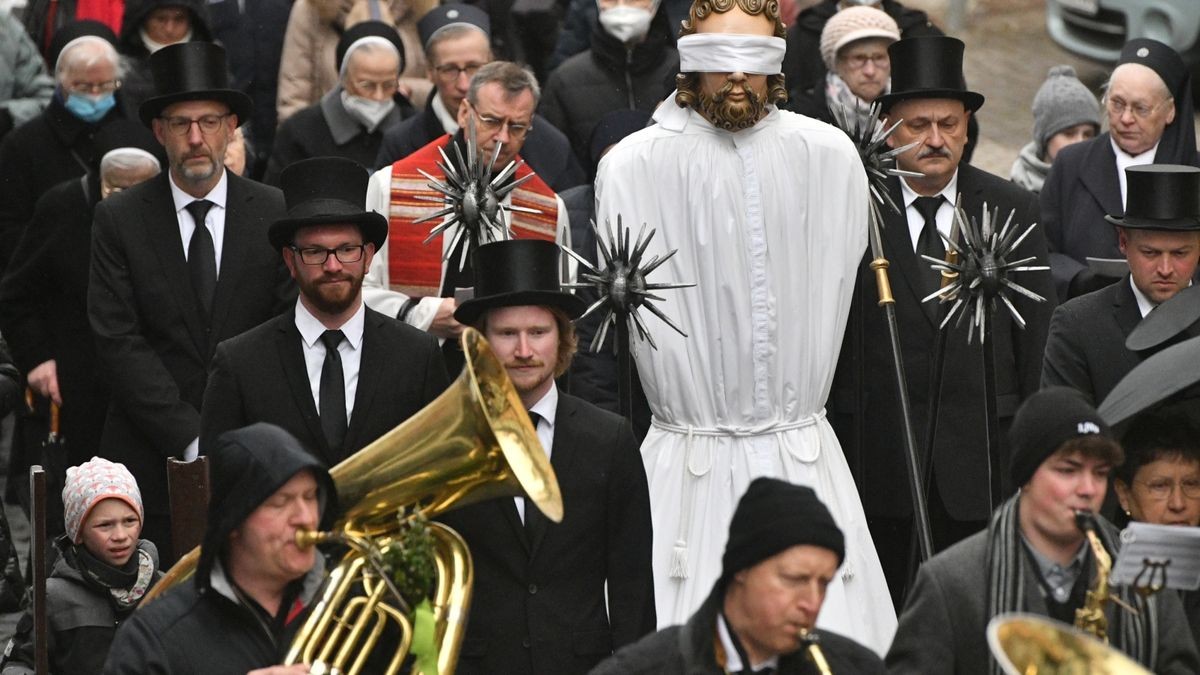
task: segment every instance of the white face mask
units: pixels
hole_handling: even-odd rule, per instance
[[[621,5],[610,9],[600,10],[599,15],[599,22],[606,32],[626,44],[643,39],[648,32],[653,15],[650,11],[642,8]]]
[[[380,101],[352,95],[345,91],[341,91],[341,101],[348,114],[363,123],[369,133],[373,132],[378,126],[391,112],[395,106],[394,100],[388,99]]]

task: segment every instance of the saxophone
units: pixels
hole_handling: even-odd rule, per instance
[[[805,645],[806,656],[813,664],[820,675],[832,675],[832,671],[819,645],[819,637],[815,632],[802,628],[799,632],[801,643]]]
[[[1097,533],[1097,523],[1092,512],[1078,509],[1075,513],[1076,524],[1085,534],[1094,556],[1096,572],[1087,592],[1084,606],[1076,610],[1074,626],[1107,644],[1107,619],[1105,613],[1105,607],[1111,598],[1110,593],[1109,580],[1112,564],[1111,557],[1105,549]]]

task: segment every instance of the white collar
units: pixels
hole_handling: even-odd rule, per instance
[[[173,177],[168,169],[168,178],[175,210],[177,214],[194,201],[201,199],[207,200],[222,209],[226,209],[228,190],[228,172],[222,167],[221,176],[216,185],[203,197],[197,198],[187,193],[176,184]]]
[[[459,128],[455,115],[450,112],[441,98],[439,93],[435,90],[432,94],[432,102],[431,106],[433,111],[446,133],[453,135],[457,133]]]
[[[1131,273],[1129,276],[1129,283],[1135,297],[1141,317],[1145,318],[1152,310],[1156,308],[1160,304],[1154,302],[1150,299],[1138,288],[1134,282]],[[1189,288],[1192,284],[1190,280],[1188,286]]]
[[[298,298],[296,303],[295,324],[306,346],[312,348],[327,329],[318,319],[314,317]],[[348,343],[356,350],[361,349],[365,319],[365,304],[360,300],[358,308],[354,314],[339,328],[343,333]]]
[[[550,428],[554,427],[559,396],[555,382],[551,380],[551,386],[547,393],[532,406],[529,409],[530,412],[535,412],[548,424]]]
[[[748,667],[742,663],[740,655],[734,644],[723,613],[718,613],[717,622],[718,632],[726,657],[725,671],[732,673],[744,670]],[[759,664],[752,664],[751,669],[757,671],[767,667],[778,669],[779,655],[774,655]]]
[[[958,171],[956,169],[950,180],[937,194],[943,197],[952,206],[956,205],[957,197],[957,185]],[[911,206],[916,199],[921,196],[912,189],[905,178],[901,177],[900,180],[905,207]]]

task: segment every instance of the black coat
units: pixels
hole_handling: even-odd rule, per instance
[[[585,673],[615,650],[654,630],[655,616],[651,570],[651,528],[648,491],[640,453],[627,421],[560,392],[551,458],[563,498],[564,520],[559,525],[539,518],[530,543],[512,498],[499,498],[453,511],[438,518],[462,534],[474,557],[475,583],[470,616],[457,670],[460,675],[504,673],[508,675]],[[604,599],[607,580],[608,610]]]
[[[590,156],[590,142],[593,129],[606,113],[623,109],[651,112],[672,90],[668,85],[679,66],[679,58],[667,26],[665,6],[655,16],[645,40],[630,49],[598,26],[592,32],[591,49],[567,59],[550,76],[540,99],[538,111],[548,121],[566,134],[576,157],[594,166],[599,159]]]
[[[367,132],[366,128],[348,115],[340,99],[340,93],[324,96],[321,101],[298,111],[279,126],[263,180],[267,185],[279,185],[279,177],[283,169],[298,161],[316,157],[343,157],[354,161],[367,168],[372,166],[380,150],[386,131],[398,125],[402,120],[413,116],[414,110],[406,98],[398,94],[395,98],[396,107],[373,132]]]
[[[70,114],[57,94],[43,112],[6,136],[0,147],[0,273],[4,270],[26,226],[33,217],[36,204],[41,195],[59,183],[82,175],[98,162],[94,142],[97,132],[107,124],[123,117],[123,96],[118,94],[118,105],[96,124],[89,124]]]
[[[725,594],[715,589],[684,625],[665,628],[624,649],[592,671],[591,675],[720,675],[727,672],[716,660],[715,649],[716,622]],[[846,637],[819,629],[814,631],[832,672],[862,675],[882,675],[886,672],[883,662],[874,652]],[[776,675],[817,675],[817,671],[802,650],[780,657]]]
[[[1055,285],[1061,301],[1068,297],[1071,281],[1086,268],[1086,257],[1122,258],[1115,228],[1104,220],[1105,215],[1119,216],[1124,213],[1116,164],[1116,159],[1109,133],[1105,132],[1095,138],[1066,147],[1056,157],[1040,193],[1040,222],[1046,233]],[[1200,154],[1193,164],[1200,167]]]
[[[905,517],[911,510],[890,341],[884,311],[877,307],[877,287],[869,253],[862,261],[841,354],[829,402],[831,422],[846,453],[868,516]],[[983,358],[978,337],[968,346],[965,326],[952,330],[947,339],[937,438],[933,459],[934,482],[952,518],[963,521],[986,519],[990,512],[988,463],[984,430]],[[890,275],[918,447],[922,447],[932,385],[930,379],[937,325],[918,302],[925,294],[916,274],[929,271],[914,252],[906,216],[884,209],[883,250],[890,263]],[[1048,272],[1015,273],[1015,281],[1048,299],[1040,304],[1013,293],[1013,301],[1028,324],[1022,331],[1000,307],[988,345],[994,349],[997,410],[1003,428],[1023,399],[1039,389],[1043,352],[1054,296]],[[1036,219],[1036,198],[1025,189],[968,165],[959,165],[958,187],[967,216],[979,218],[984,203],[1001,209],[1002,219],[1015,207],[1015,222],[1027,225]],[[1018,258],[1034,256],[1044,265],[1047,255],[1041,228],[1035,228],[1014,254]],[[904,208],[899,179],[890,179],[891,196]]]
[[[39,199],[32,224],[17,247],[17,252],[0,285],[0,326],[23,373],[47,361],[55,359],[59,386],[63,401],[59,429],[66,440],[68,466],[75,466],[97,455],[109,396],[107,384],[99,374],[95,358],[95,349],[87,313],[87,293],[91,246],[93,209],[98,201],[98,184],[83,177],[69,179],[49,190]]]
[[[837,11],[838,0],[823,0],[802,11],[787,32],[787,46],[782,69],[788,91],[804,91],[823,82],[827,70],[820,53],[820,36],[826,23]],[[909,8],[894,0],[882,0],[882,9],[897,22],[902,38],[934,35],[939,36],[945,33],[932,24],[924,11]]]
[[[99,368],[112,387],[112,399],[100,445],[103,456],[124,463],[138,480],[148,516],[167,514],[166,457],[179,455],[199,435],[200,409],[211,355],[220,341],[239,334],[284,311],[294,300],[295,288],[279,254],[267,242],[268,225],[286,214],[281,191],[230,174],[221,263],[210,325],[206,323],[192,288],[166,171],[158,177],[102,201],[96,209],[88,301],[89,321],[95,334]]]
[[[535,114],[530,131],[520,153],[531,169],[556,192],[585,183],[586,176],[578,160],[571,151],[569,142],[564,134],[544,118]],[[436,91],[431,94],[425,109],[386,132],[374,163],[376,169],[388,166],[420,149],[446,134],[432,107],[433,96],[437,96]]]
[[[1042,375],[1042,386],[1069,386],[1081,392],[1097,407],[1122,378],[1143,360],[1143,356],[1126,348],[1125,340],[1142,318],[1128,275],[1120,281],[1100,290],[1072,299],[1056,308],[1051,320],[1045,351]]]
[[[367,308],[365,318],[362,353],[355,401],[342,453],[332,452],[324,436],[307,372],[294,310],[283,314],[254,329],[220,344],[213,358],[201,413],[201,449],[205,454],[219,433],[256,422],[269,422],[285,428],[328,466],[334,465],[397,426],[437,397],[449,383],[439,346],[432,336]]]

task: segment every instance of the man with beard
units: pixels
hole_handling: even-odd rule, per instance
[[[218,346],[213,361],[201,417],[201,444],[204,449],[224,431],[264,420],[282,427],[298,438],[313,455],[333,466],[410,417],[439,395],[447,384],[445,368],[435,338],[364,306],[361,290],[364,274],[387,235],[387,221],[377,213],[362,210],[369,173],[362,166],[343,158],[315,158],[295,163],[280,174],[289,215],[271,225],[269,237],[272,248],[279,251],[300,292],[294,309]]]
[[[653,273],[655,282],[696,282],[697,286],[667,293],[658,306],[690,335],[686,338],[653,319],[648,326],[658,349],[638,339],[632,349],[654,419],[642,449],[649,484],[655,536],[653,562],[659,626],[684,623],[705,600],[721,572],[719,561],[727,533],[713,525],[729,522],[739,498],[753,479],[764,475],[814,487],[846,535],[846,564],[830,585],[820,624],[883,653],[891,639],[896,619],[847,463],[823,410],[851,298],[856,265],[867,243],[867,181],[849,137],[834,127],[775,107],[786,98],[781,72],[785,33],[774,2],[695,0],[678,45],[682,65],[676,92],[655,114],[657,124],[626,137],[600,163],[597,181],[597,222],[657,228],[644,259],[679,252]]]
[[[556,475],[565,510],[561,523],[550,523],[525,498],[499,499],[468,506],[439,517],[462,535],[473,555],[475,576],[474,597],[456,673],[460,675],[582,675],[617,649],[654,630],[655,620],[650,560],[651,540],[649,498],[637,444],[628,421],[558,390],[554,378],[566,372],[577,345],[573,322],[587,305],[559,286],[559,248],[546,240],[512,240],[491,243],[478,248],[475,263],[475,298],[461,304],[455,318],[482,331],[507,372],[533,424]]]
[[[888,47],[893,67],[893,90],[879,100],[886,117],[901,124],[888,142],[894,147],[916,144],[897,158],[899,168],[924,175],[888,179],[887,191],[902,211],[883,210],[882,247],[890,269],[912,417],[919,447],[934,395],[930,374],[936,354],[933,347],[945,309],[922,299],[935,292],[942,278],[919,256],[944,257],[945,251],[941,236],[950,236],[954,205],[960,200],[967,217],[979,221],[985,205],[1024,229],[1037,220],[1035,195],[1003,179],[961,162],[969,118],[984,104],[983,95],[967,90],[961,71],[964,43],[949,37],[904,38]],[[901,597],[908,574],[913,512],[901,442],[902,412],[891,373],[894,363],[885,314],[877,305],[879,297],[869,250],[862,260],[853,305],[830,400],[831,420],[854,470],[872,532],[895,598]],[[992,508],[1005,495],[991,495],[982,370],[984,345],[967,337],[970,322],[947,327],[937,425],[928,502],[934,548],[940,550],[985,527]],[[1042,354],[1055,297],[1048,271],[1015,274],[1013,280],[1047,299],[1040,303],[1013,292],[1013,304],[1027,323],[1020,327],[1004,309],[993,313],[986,347],[994,353],[996,406],[1001,430],[1006,429],[1021,400],[1039,389]],[[1035,228],[1008,259],[1035,258],[1031,265],[1045,265],[1048,256],[1042,228]]]
[[[515,63],[496,61],[480,67],[457,111],[459,130],[452,136],[444,135],[411,155],[376,172],[368,185],[366,207],[388,217],[390,232],[370,266],[365,282],[364,299],[370,307],[446,340],[447,365],[453,375],[462,367],[462,357],[455,340],[464,327],[454,319],[456,291],[473,286],[470,259],[460,269],[461,249],[469,238],[459,238],[459,249],[449,250],[461,225],[457,225],[425,242],[435,224],[414,222],[443,208],[440,193],[433,190],[424,173],[442,182],[441,151],[453,157],[452,143],[458,143],[466,157],[465,135],[469,123],[475,127],[480,161],[488,162],[499,145],[494,168],[497,173],[513,161],[521,161],[519,155],[532,125],[540,89],[532,74]],[[556,241],[569,245],[569,217],[558,195],[532,170],[522,163],[516,170],[515,179],[526,181],[503,199],[514,210],[503,214],[511,238]]]
[[[88,312],[101,376],[110,384],[112,396],[100,445],[100,455],[127,465],[143,490],[146,513],[144,535],[164,551],[171,551],[167,512],[166,457],[197,457],[200,410],[209,361],[217,343],[255,326],[287,308],[294,291],[286,269],[265,243],[267,227],[285,211],[281,192],[226,172],[222,160],[238,126],[252,114],[252,103],[244,93],[228,88],[224,49],[208,42],[190,42],[164,47],[149,58],[158,94],[142,103],[139,115],[165,149],[169,168],[157,178],[118,193],[96,206],[88,294]]]

